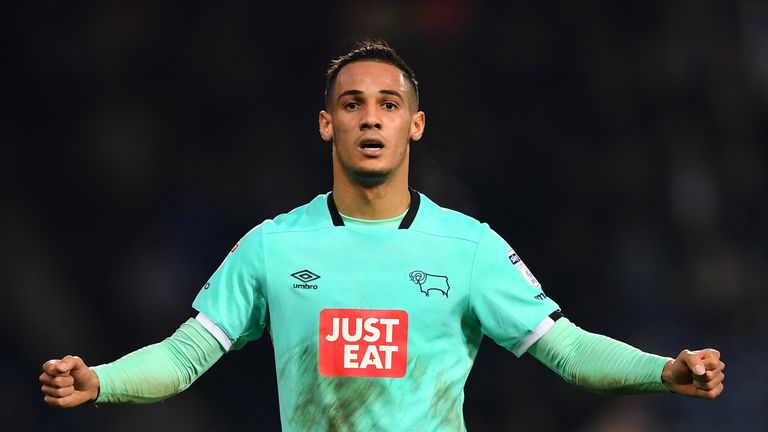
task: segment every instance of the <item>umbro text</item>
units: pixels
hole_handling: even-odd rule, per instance
[[[311,289],[315,290],[318,289],[318,285],[314,284],[293,284],[293,288],[298,289]]]

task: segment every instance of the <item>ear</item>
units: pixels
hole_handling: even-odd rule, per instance
[[[319,113],[319,131],[321,136],[324,141],[329,142],[333,140],[333,133],[332,120],[331,115],[327,112],[322,109]]]
[[[418,141],[422,136],[424,131],[425,125],[425,115],[423,111],[419,111],[412,116],[411,120],[410,135],[410,139],[413,141]]]

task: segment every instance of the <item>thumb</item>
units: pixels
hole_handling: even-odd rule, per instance
[[[704,375],[706,371],[705,366],[701,363],[696,363],[691,369],[694,373],[696,375]]]
[[[706,373],[706,368],[704,364],[703,360],[700,355],[697,355],[697,352],[688,351],[687,355],[684,358],[684,360],[689,369],[693,372],[694,375],[701,376]]]
[[[79,357],[75,356],[68,355],[56,362],[55,366],[56,370],[61,373],[67,373],[74,369],[77,369],[79,365],[82,361]]]

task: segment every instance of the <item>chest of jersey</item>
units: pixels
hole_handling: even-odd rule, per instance
[[[266,282],[272,336],[288,349],[311,340],[318,355],[318,370],[321,375],[338,376],[401,377],[406,373],[408,359],[418,356],[420,349],[435,349],[448,340],[455,342],[462,337],[461,320],[467,309],[471,266],[475,246],[473,242],[403,230],[373,230],[359,231],[344,227],[309,234],[275,234],[265,238]]]
[[[433,236],[401,230],[382,232],[358,232],[342,227],[313,235],[288,233],[269,236],[265,241],[268,292],[270,298],[300,301],[309,298],[311,303],[327,301],[337,306],[370,302],[377,303],[401,303],[416,306],[422,304],[437,304],[436,299],[429,303],[416,301],[433,297],[442,297],[445,301],[439,304],[451,304],[465,294],[475,244],[464,240]]]

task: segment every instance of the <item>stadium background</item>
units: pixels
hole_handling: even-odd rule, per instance
[[[486,221],[510,241],[570,318],[584,328],[616,337],[646,350],[674,356],[682,347],[719,347],[728,365],[726,393],[714,403],[661,395],[607,398],[571,387],[529,357],[518,360],[486,340],[466,389],[465,415],[470,431],[526,430],[561,431],[768,430],[767,318],[768,210],[768,121],[768,4],[761,0],[678,2],[471,2],[467,0],[421,0],[413,2],[228,2],[226,6],[180,2],[27,2],[2,6],[3,84],[0,123],[2,332],[0,419],[3,430],[154,431],[277,430],[279,421],[271,345],[265,339],[225,358],[183,395],[153,406],[108,406],[60,412],[43,406],[36,379],[42,361],[71,352],[96,365],[167,336],[189,315],[192,298],[240,235],[263,219],[293,208],[330,188],[330,150],[316,133],[326,62],[365,34],[386,37],[416,70],[428,122],[424,139],[413,147],[412,184],[438,202]]]

